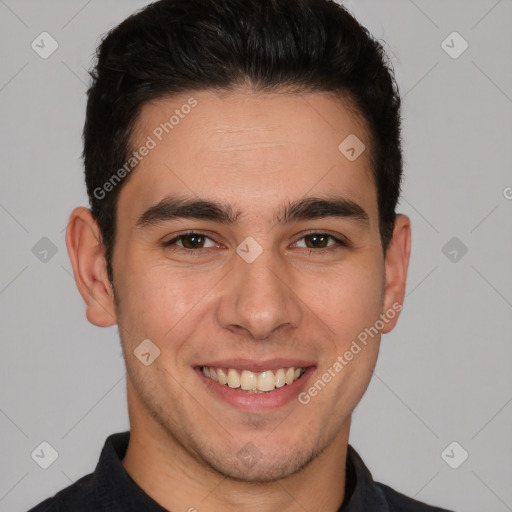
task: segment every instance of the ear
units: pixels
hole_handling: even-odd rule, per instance
[[[384,309],[383,313],[389,310],[400,311],[405,297],[406,282],[411,246],[411,229],[410,220],[406,215],[398,214],[396,218],[392,239],[388,247],[385,257],[385,277],[384,300],[383,305]],[[397,314],[387,322],[382,330],[382,333],[390,332],[395,326],[398,320],[399,314]]]
[[[86,316],[89,322],[100,327],[109,327],[117,323],[115,312],[114,294],[106,270],[106,261],[104,255],[104,248],[101,242],[101,233],[98,225],[89,209],[83,207],[79,207],[74,209],[70,216],[66,233],[66,245],[73,269],[75,279],[78,289],[86,304]]]

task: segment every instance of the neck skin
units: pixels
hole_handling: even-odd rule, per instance
[[[349,418],[331,445],[301,471],[282,480],[267,484],[253,484],[230,480],[213,471],[193,457],[179,444],[175,442],[144,408],[128,376],[127,384],[130,425],[130,441],[122,464],[134,481],[153,499],[169,511],[212,512],[220,510],[231,512],[243,510],[249,512],[303,512],[307,510],[321,510],[327,512],[337,512],[344,499],[346,474],[345,469],[350,422]]]

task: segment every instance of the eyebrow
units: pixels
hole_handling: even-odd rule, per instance
[[[167,196],[158,203],[152,206],[139,216],[136,222],[136,227],[145,228],[154,226],[163,222],[175,219],[186,219],[209,220],[223,224],[232,225],[236,224],[242,212],[234,208],[228,203],[214,200],[200,199],[182,196]],[[329,217],[342,218],[356,222],[369,227],[369,215],[359,204],[347,198],[330,196],[328,197],[308,197],[288,203],[274,214],[273,220],[279,224],[287,224],[304,220],[311,220]]]

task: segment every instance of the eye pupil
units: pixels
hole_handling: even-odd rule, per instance
[[[190,234],[186,235],[183,235],[182,242],[183,244],[186,248],[195,248],[202,243],[204,236],[203,235],[195,234]],[[184,241],[188,240],[192,241],[192,244],[189,244]],[[186,246],[191,245],[191,247]]]
[[[327,240],[328,236],[324,235],[314,234],[310,235],[307,235],[306,240],[316,240],[321,239],[320,243],[324,242]],[[315,242],[313,242],[313,247],[318,247],[319,245]]]

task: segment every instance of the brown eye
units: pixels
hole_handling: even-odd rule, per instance
[[[188,234],[186,235],[182,235],[180,238],[184,247],[190,249],[195,249],[201,246],[204,242],[205,238],[203,235],[197,234]]]
[[[311,235],[307,235],[303,238],[306,240],[306,244],[310,248],[325,248],[328,240],[330,238],[332,238],[328,235],[322,234],[309,234]],[[311,245],[308,245],[307,241],[311,241]]]
[[[327,233],[310,233],[305,235],[297,242],[293,245],[297,245],[301,240],[305,240],[305,245],[298,247],[303,247],[307,249],[314,249],[310,252],[315,252],[315,248],[320,254],[324,251],[330,251],[335,250],[341,247],[346,247],[349,245],[347,243]],[[335,243],[329,243],[329,240],[333,240]]]
[[[164,243],[164,247],[168,247],[175,246],[179,248],[181,247],[185,250],[192,251],[200,249],[209,248],[204,246],[207,240],[211,240],[211,242],[215,242],[211,238],[202,233],[196,232],[192,232],[188,233],[184,233]],[[212,243],[209,247],[215,246],[215,243]]]

